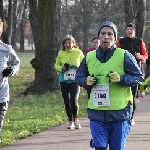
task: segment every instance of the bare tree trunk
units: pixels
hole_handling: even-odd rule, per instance
[[[12,30],[12,0],[9,0],[8,14],[8,44],[12,45],[11,44]]]
[[[8,43],[8,38],[6,28],[7,30],[6,25],[7,24],[6,21],[7,20],[6,17],[7,12],[5,10],[4,12],[3,4],[3,0],[0,0],[0,15],[2,19],[3,23],[3,32],[1,36],[1,38],[4,43]]]
[[[20,26],[20,51],[23,52],[24,52],[24,20],[22,20]]]
[[[0,17],[3,21],[3,0],[0,0]]]
[[[34,20],[36,21],[35,24],[31,21],[32,30],[34,38],[36,54],[35,52],[35,57],[36,58],[31,61],[32,66],[35,68],[35,79],[32,87],[31,87],[25,91],[25,95],[29,92],[38,93],[40,94],[46,91],[50,91],[54,90],[59,89],[58,75],[57,74],[54,68],[55,59],[57,55],[59,49],[60,41],[59,37],[60,35],[60,14],[61,4],[60,0],[38,0],[38,15],[37,21],[35,17]],[[30,9],[30,13],[36,13],[37,11],[35,10],[31,12],[31,7]],[[35,14],[30,14],[30,20],[32,15],[33,18]]]
[[[133,23],[137,23],[136,22],[137,8],[135,2],[134,4],[134,0],[124,0],[124,5],[125,19],[125,23],[128,24],[131,22]]]
[[[25,43],[24,38],[25,24],[27,20],[25,20],[25,11],[27,7],[27,1],[24,1],[26,2],[22,2],[24,3],[23,8],[24,6],[22,17],[22,19],[20,27],[20,51],[24,52],[24,41]]]
[[[87,1],[82,0],[81,2],[83,9],[82,13],[83,21],[82,29],[83,33],[83,38],[84,36],[83,41],[83,50],[84,50],[88,47],[89,35],[90,25],[89,27],[90,20],[90,16],[91,12],[90,14],[91,11],[89,9],[91,8],[91,4],[89,7],[89,2]]]
[[[136,36],[139,38],[143,38],[145,29],[146,15],[146,0],[124,0],[124,4],[125,18],[125,23],[128,24],[132,22],[133,23],[136,25]]]
[[[38,42],[37,37],[38,39],[37,28],[37,24],[38,10],[38,4],[37,0],[29,0],[29,10],[30,8],[29,13],[29,18],[31,25],[32,29],[33,39],[36,46],[38,44],[35,42]],[[35,53],[36,55],[36,50]]]
[[[143,38],[144,36],[145,29],[146,17],[146,0],[139,0],[138,5],[137,19],[136,28],[136,36],[140,38]]]
[[[16,28],[17,22],[17,17],[16,13],[17,7],[17,0],[14,0],[13,6],[13,10],[12,17],[13,18],[12,23],[12,30],[13,28],[12,32],[12,36],[11,43],[13,48],[16,49],[16,38],[17,26]]]

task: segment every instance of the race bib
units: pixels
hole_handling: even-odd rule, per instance
[[[76,70],[77,69],[70,69],[64,73],[64,80],[75,80]]]
[[[91,89],[92,95],[93,105],[96,106],[110,106],[109,90],[109,84],[96,84],[92,89],[92,91]]]

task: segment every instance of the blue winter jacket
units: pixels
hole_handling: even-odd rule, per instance
[[[120,82],[117,83],[123,85],[127,86],[131,86],[130,87],[138,84],[142,84],[143,80],[144,82],[144,77],[137,63],[135,58],[132,54],[127,51],[126,50],[124,57],[124,68],[125,73],[124,75],[120,75]],[[112,122],[119,121],[123,121],[131,119],[133,107],[130,101],[129,101],[127,106],[124,109],[120,110],[97,110],[87,109],[88,113],[88,116],[90,120],[95,120],[105,122],[109,122],[114,121]],[[88,67],[87,69],[86,60],[86,56],[85,56],[82,61],[76,73],[76,80],[78,84],[86,89],[88,89],[88,87],[86,83],[87,81],[87,76],[89,76]],[[96,56],[99,61],[103,63],[107,62],[107,60],[109,60],[113,54],[113,53],[116,49],[116,45],[113,45],[111,48],[104,52],[102,51],[100,47],[96,50]]]

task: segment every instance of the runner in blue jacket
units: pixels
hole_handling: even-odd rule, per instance
[[[90,146],[96,150],[106,150],[109,144],[109,149],[114,150],[124,150],[124,146],[131,126],[131,119],[133,107],[133,99],[131,91],[131,86],[139,84],[143,84],[144,78],[142,73],[133,55],[127,51],[119,48],[116,48],[117,30],[116,26],[112,22],[106,21],[100,27],[98,34],[100,41],[100,45],[98,50],[90,52],[84,57],[76,73],[76,80],[78,84],[88,90],[91,89],[90,97],[89,97],[87,110],[90,121],[90,126],[92,138],[91,141]]]

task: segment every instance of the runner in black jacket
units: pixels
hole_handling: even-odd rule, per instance
[[[142,63],[144,62],[145,63],[147,58],[148,58],[146,47],[144,41],[142,39],[138,38],[135,37],[135,29],[136,29],[134,24],[132,23],[131,23],[127,25],[126,30],[126,37],[119,39],[117,43],[117,47],[123,48],[123,49],[127,50],[134,55],[140,67],[142,67],[141,64]],[[134,100],[133,110],[132,121],[132,125],[136,124],[135,123],[133,117],[136,107],[135,103],[135,99],[138,94],[137,91],[138,93],[138,85],[134,85],[136,86],[132,86],[131,88]]]

